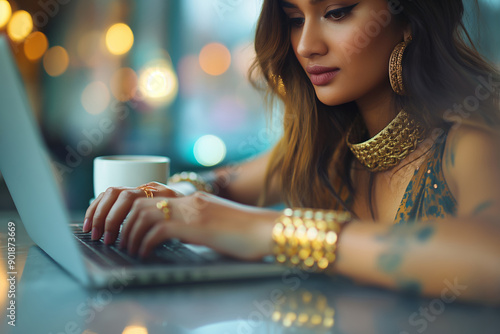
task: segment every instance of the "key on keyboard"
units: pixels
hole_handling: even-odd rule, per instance
[[[117,265],[122,266],[160,264],[197,264],[209,262],[207,259],[190,250],[180,242],[176,240],[170,240],[158,246],[150,257],[144,260],[131,256],[117,247],[120,240],[118,239],[114,245],[106,245],[100,240],[92,241],[90,233],[82,233],[81,226],[75,225],[71,225],[74,235],[79,242],[81,248],[84,253],[92,258],[102,265]]]

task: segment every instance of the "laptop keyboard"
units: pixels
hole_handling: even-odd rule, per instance
[[[71,225],[75,238],[79,240],[79,244],[84,254],[103,266],[141,266],[156,264],[184,264],[202,264],[211,262],[210,258],[203,257],[194,252],[177,240],[170,240],[162,244],[155,249],[154,253],[146,259],[142,260],[137,257],[130,256],[126,251],[123,251],[117,246],[120,241],[119,237],[114,245],[105,245],[101,240],[93,241],[90,233],[83,233],[80,225]]]

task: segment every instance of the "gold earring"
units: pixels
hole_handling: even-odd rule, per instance
[[[397,94],[402,96],[407,95],[403,82],[403,68],[402,63],[404,51],[411,41],[413,37],[410,35],[408,39],[403,42],[399,43],[394,49],[390,57],[389,72],[390,81],[393,91]]]
[[[281,96],[285,96],[286,94],[286,92],[284,84],[282,79],[281,76],[272,74],[271,77],[271,79],[275,85],[276,85],[278,90],[278,94]]]

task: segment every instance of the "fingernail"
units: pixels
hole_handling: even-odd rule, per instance
[[[83,229],[82,227],[83,232],[87,233],[88,232],[90,231],[91,227],[91,222],[89,218],[87,218],[84,220]]]
[[[106,231],[104,234],[104,243],[107,245],[112,244],[113,240],[111,232]]]
[[[92,227],[92,231],[91,238],[92,240],[96,240],[100,239],[98,235],[99,233],[98,229],[95,226],[93,229]]]

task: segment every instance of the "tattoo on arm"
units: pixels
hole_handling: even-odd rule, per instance
[[[477,206],[473,211],[473,215],[475,216],[481,213],[489,208],[493,205],[493,201],[485,201]]]
[[[435,226],[431,225],[422,225],[414,223],[403,223],[392,226],[385,234],[376,236],[376,240],[388,245],[388,249],[381,253],[377,259],[377,268],[384,273],[392,275],[396,281],[397,286],[402,290],[413,293],[419,293],[422,289],[420,282],[415,280],[406,278],[403,274],[399,272],[404,262],[405,257],[413,245],[424,244],[430,241],[435,233]]]
[[[386,273],[394,273],[398,270],[401,265],[403,261],[403,254],[393,249],[381,254],[378,259],[377,261],[377,265],[379,269]]]
[[[392,246],[405,246],[413,241],[426,242],[432,237],[435,231],[435,225],[427,225],[419,224],[415,222],[407,222],[405,223],[401,223],[391,226],[389,230],[384,234],[375,236],[377,241],[378,241],[387,243]]]

